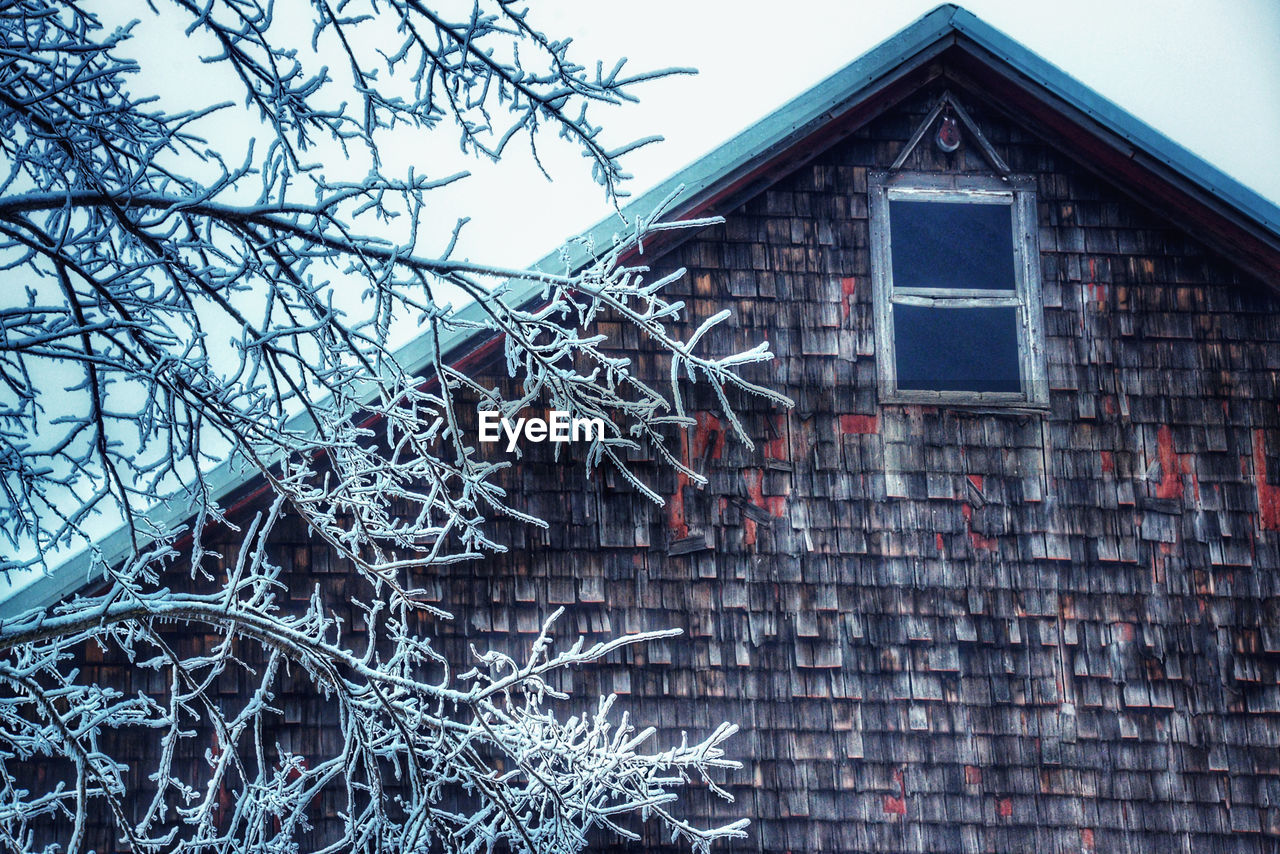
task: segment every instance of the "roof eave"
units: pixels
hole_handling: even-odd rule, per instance
[[[1175,223],[1196,220],[1198,235],[1275,291],[1280,292],[1280,209],[1276,205],[1139,120],[1051,64],[964,11],[959,9],[953,22],[959,35],[955,48],[987,73],[982,82],[991,92],[993,104],[1002,105],[1011,117],[1044,132],[1045,137],[1071,137],[1067,150],[1080,164],[1128,191],[1136,201]]]

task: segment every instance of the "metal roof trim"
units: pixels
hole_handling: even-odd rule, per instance
[[[1152,157],[1170,167],[1181,176],[1248,217],[1276,236],[1280,238],[1280,207],[1190,151],[1015,40],[964,9],[952,6],[951,26],[959,33],[997,58],[1052,95],[1090,117],[1104,129],[1126,140]]]

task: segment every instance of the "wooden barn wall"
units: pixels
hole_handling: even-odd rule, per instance
[[[702,490],[643,460],[637,465],[669,500],[659,508],[607,472],[587,478],[576,457],[552,461],[549,446],[532,447],[509,476],[520,506],[551,523],[546,531],[498,523],[508,554],[442,571],[426,584],[457,620],[440,625],[441,651],[465,663],[471,643],[524,650],[552,608],[568,608],[556,634],[566,640],[676,626],[686,634],[565,675],[579,702],[613,691],[638,722],[660,728],[654,747],[707,734],[723,719],[742,726],[729,750],[745,767],[727,778],[737,803],[725,804],[694,788],[682,810],[702,822],[751,818],[750,839],[718,851],[1271,852],[1280,844],[1280,409],[1280,304],[1183,231],[1154,215],[968,94],[960,99],[1014,172],[1036,177],[1051,406],[1047,415],[977,413],[960,409],[877,405],[869,259],[867,171],[891,164],[937,92],[913,97],[653,263],[656,275],[682,265],[692,324],[727,306],[735,320],[707,345],[722,353],[768,339],[780,358],[753,373],[797,401],[791,412],[738,396],[757,447],[752,452],[726,435],[724,420],[709,406],[683,441],[686,454],[711,480]],[[283,528],[277,545],[300,603],[318,583],[335,602],[348,595],[349,574],[298,528]],[[332,750],[341,734],[297,678],[283,684],[281,742],[301,751]],[[986,171],[975,149],[940,156],[926,142],[909,169]],[[600,323],[655,378],[664,368],[623,326]],[[337,796],[319,804],[312,841],[318,845],[336,822]],[[147,678],[128,668],[92,663],[88,675],[118,682]],[[667,839],[653,832],[637,850],[663,850]]]

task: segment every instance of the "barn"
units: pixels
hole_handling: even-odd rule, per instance
[[[722,852],[1266,852],[1280,849],[1280,211],[963,9],[942,6],[633,203],[638,211],[684,186],[674,217],[722,216],[724,222],[648,245],[641,260],[657,274],[688,269],[672,286],[689,304],[686,333],[723,307],[735,318],[708,346],[724,353],[767,339],[779,358],[756,376],[794,399],[794,409],[743,400],[753,450],[731,440],[712,400],[697,400],[696,425],[678,440],[683,455],[710,480],[701,488],[653,462],[637,464],[667,503],[659,507],[607,470],[587,480],[576,460],[531,446],[508,482],[523,509],[552,523],[546,531],[500,521],[495,532],[509,552],[438,573],[428,588],[459,619],[441,625],[440,650],[463,661],[472,642],[526,647],[552,607],[567,609],[559,631],[596,638],[671,625],[685,632],[571,674],[575,695],[610,694],[669,743],[730,720],[741,727],[729,750],[745,767],[727,776],[731,805],[694,790],[685,810],[703,823],[749,817],[751,834]],[[317,581],[340,598],[343,570],[300,527],[280,527],[277,544],[304,598]],[[0,605],[8,615],[67,596],[85,578],[57,572]],[[479,372],[504,370],[493,340],[456,339],[447,355]],[[301,695],[281,698],[300,745],[332,738]],[[657,376],[663,367],[620,324],[601,318],[598,328]],[[124,663],[86,661],[99,677],[128,689],[135,673]],[[228,482],[227,493],[251,494],[252,484]],[[663,837],[626,850],[664,850]]]

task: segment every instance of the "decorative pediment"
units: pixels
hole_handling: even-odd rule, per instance
[[[889,171],[896,171],[902,168],[910,155],[931,130],[935,142],[942,151],[949,153],[956,150],[963,143],[966,133],[971,142],[981,153],[993,170],[1002,176],[1011,174],[1008,166],[995,150],[980,129],[950,90],[942,94],[912,135],[891,166]]]

